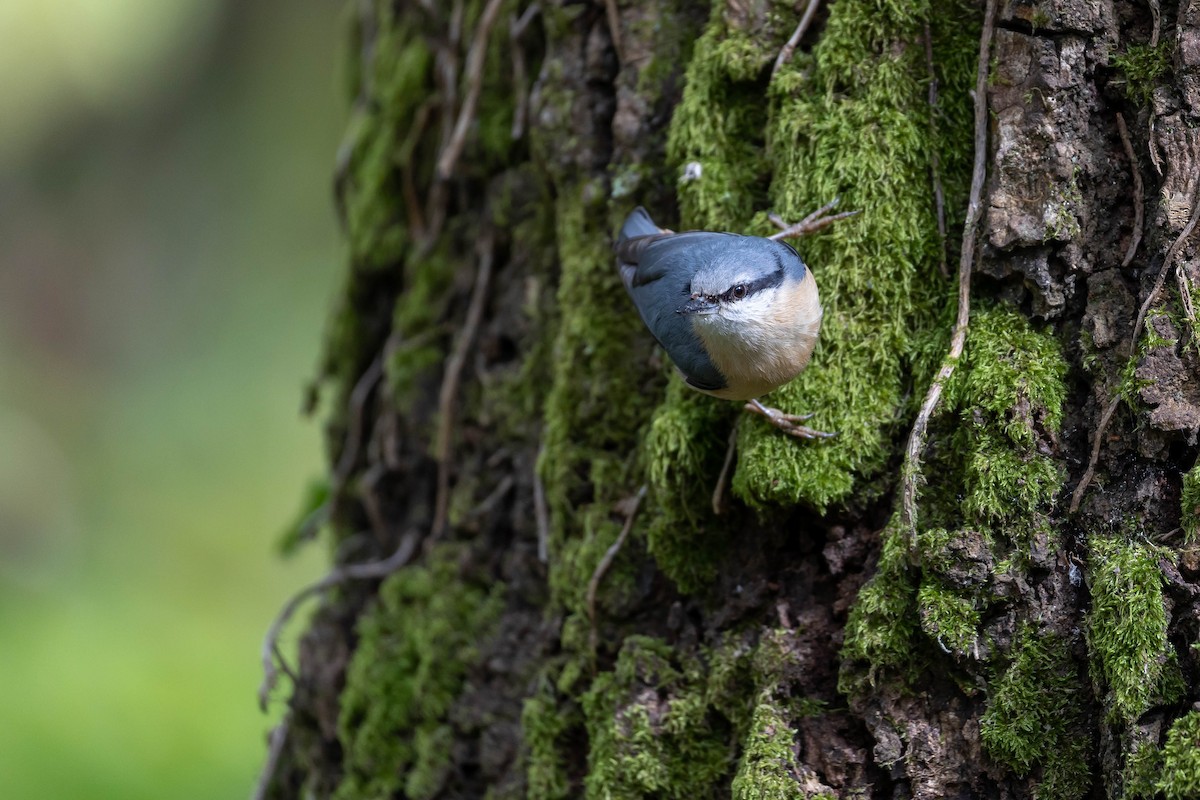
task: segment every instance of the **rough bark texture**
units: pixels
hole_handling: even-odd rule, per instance
[[[346,581],[324,598],[304,637],[285,731],[265,784],[268,796],[446,798],[1136,797],[1200,795],[1197,637],[1200,633],[1200,469],[1200,358],[1192,296],[1200,274],[1200,236],[1171,249],[1196,212],[1200,182],[1200,2],[1001,2],[988,79],[987,183],[967,346],[930,426],[913,532],[892,513],[905,437],[950,339],[957,286],[943,272],[961,233],[972,152],[972,97],[983,8],[968,1],[828,0],[785,66],[771,69],[807,4],[776,0],[589,2],[358,2],[354,9],[354,114],[339,161],[338,192],[351,258],[318,386],[328,413],[331,470],[320,517],[339,564],[384,559],[403,542],[419,544],[411,561],[382,581]],[[730,511],[716,517],[709,504],[738,408],[684,389],[638,320],[614,272],[610,232],[640,202],[666,226],[767,232],[766,210],[797,219],[836,195],[863,214],[798,245],[819,283],[827,315],[813,366],[770,399],[842,434],[829,442],[797,442],[748,417],[739,424]],[[625,527],[640,485],[649,491],[609,569],[596,570]],[[940,236],[934,186],[945,192],[948,237]],[[1094,472],[1074,514],[1070,497],[1087,472]],[[1127,124],[1131,164],[1116,116]]]

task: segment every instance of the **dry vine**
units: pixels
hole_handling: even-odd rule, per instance
[[[970,292],[977,228],[982,209],[981,201],[986,168],[988,117],[987,112],[987,79],[997,0],[988,0],[981,34],[976,86],[974,92],[974,161],[967,216],[965,223],[959,270],[958,312],[948,354],[930,387],[909,437],[902,469],[901,500],[901,523],[914,537],[916,528],[916,494],[920,460],[923,453],[928,424],[937,406],[946,383],[952,375],[964,349],[970,315]]]

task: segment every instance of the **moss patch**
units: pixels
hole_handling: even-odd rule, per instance
[[[1125,798],[1150,798],[1160,796],[1169,800],[1183,800],[1200,796],[1200,712],[1192,711],[1177,719],[1168,730],[1164,746],[1160,749],[1149,743],[1142,743],[1130,757],[1123,773]]]
[[[721,467],[730,414],[737,412],[730,404],[700,394],[688,388],[680,380],[671,380],[665,399],[655,411],[645,443],[645,459],[655,512],[647,527],[648,547],[663,572],[675,582],[681,591],[691,593],[702,589],[713,576],[729,542],[728,525],[713,516],[711,494]]]
[[[447,743],[454,739],[443,720],[460,691],[467,672],[477,659],[477,644],[502,610],[503,585],[483,587],[467,581],[459,574],[454,550],[447,547],[431,555],[428,566],[411,566],[391,575],[380,587],[378,605],[362,617],[358,627],[359,643],[347,672],[347,682],[340,701],[339,738],[344,749],[345,774],[335,796],[343,799],[390,795],[402,789],[411,798],[430,798],[438,791],[450,756]]]
[[[599,559],[616,538],[621,525],[612,514],[612,503],[635,492],[640,481],[634,457],[639,433],[654,403],[641,386],[648,372],[644,356],[650,353],[635,312],[617,278],[601,205],[587,205],[578,186],[559,196],[556,212],[556,234],[561,273],[557,297],[559,308],[570,311],[561,317],[553,348],[553,380],[544,407],[543,453],[539,465],[552,517],[551,554],[551,584],[557,599],[571,609],[582,610],[585,589]],[[619,569],[607,575],[603,589],[609,590],[619,582]]]
[[[679,663],[672,647],[658,640],[637,636],[626,638],[613,671],[599,675],[582,700],[589,740],[588,773],[585,782],[587,798],[640,798],[651,796],[682,799],[716,797],[718,784],[730,769],[727,730],[705,699],[703,673],[699,662],[688,660]]]
[[[1013,649],[1014,661],[992,685],[988,708],[981,720],[981,736],[988,753],[1023,776],[1040,766],[1041,774],[1036,796],[1040,798],[1067,800],[1087,794],[1089,771],[1087,756],[1090,745],[1080,710],[1080,697],[1084,695],[1085,687],[1071,658],[1069,643],[1051,635],[1038,635],[1030,625],[1021,630]]]
[[[1181,525],[1185,533],[1185,541],[1189,544],[1194,544],[1200,537],[1200,462],[1183,476],[1181,497]]]
[[[560,748],[563,736],[580,721],[574,715],[560,709],[556,703],[552,692],[547,688],[538,694],[525,700],[521,720],[521,725],[526,755],[526,765],[527,795],[530,800],[560,800],[569,796],[571,787],[564,756]]]
[[[1139,105],[1149,105],[1156,85],[1171,70],[1171,40],[1166,40],[1156,46],[1140,45],[1131,46],[1125,53],[1114,56],[1113,65],[1124,77],[1124,92],[1128,98]]]
[[[894,524],[883,532],[883,549],[876,573],[859,594],[847,620],[838,685],[839,692],[846,695],[869,693],[880,677],[897,675],[906,682],[914,680],[924,665],[924,649],[914,646],[914,639],[920,624],[916,609],[917,579],[908,567],[907,536]]]
[[[799,793],[795,775],[799,772],[795,752],[795,737],[790,723],[780,714],[776,704],[764,698],[755,708],[748,735],[744,741],[744,751],[732,784],[732,795],[735,800],[787,800],[807,796]]]
[[[1147,710],[1160,687],[1161,680],[1170,652],[1167,636],[1168,617],[1163,598],[1164,577],[1158,565],[1165,552],[1147,544],[1092,535],[1088,540],[1092,608],[1088,620],[1088,640],[1093,681],[1104,695],[1110,723],[1127,725]]]

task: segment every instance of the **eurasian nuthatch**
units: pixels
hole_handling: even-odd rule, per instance
[[[817,339],[823,313],[814,276],[791,245],[767,238],[703,231],[675,233],[658,227],[640,206],[626,218],[614,247],[622,280],[648,329],[667,353],[689,387],[719,398],[748,402],[745,409],[761,414],[787,433],[804,438],[831,436],[798,424],[810,416],[789,415],[761,404],[757,398],[790,381],[806,368]]]

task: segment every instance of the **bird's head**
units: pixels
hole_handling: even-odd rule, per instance
[[[728,246],[714,256],[694,274],[686,301],[676,310],[679,314],[692,316],[696,325],[735,329],[741,325],[760,324],[783,316],[804,286],[812,284],[811,278],[805,281],[807,269],[797,253],[788,245],[770,240],[740,237],[730,241]]]

